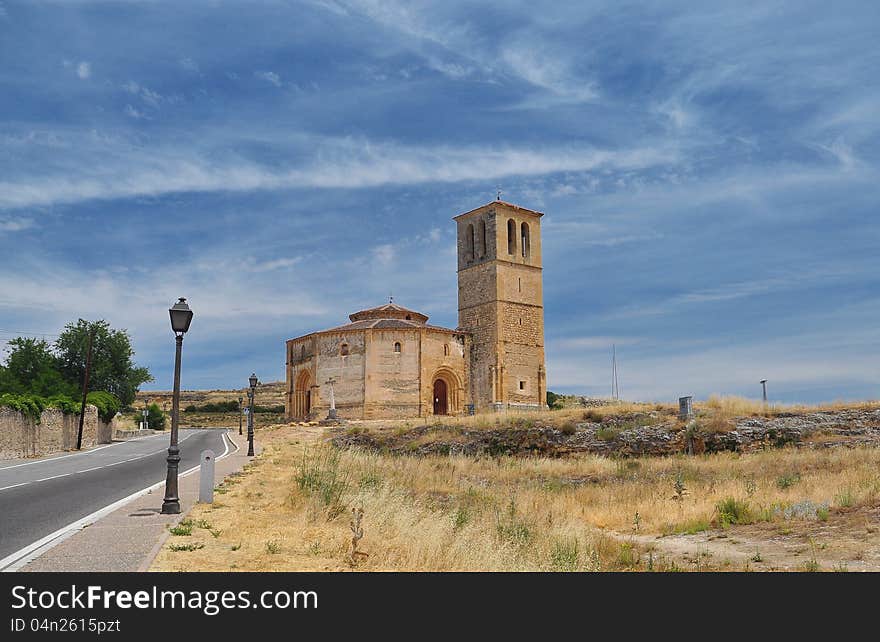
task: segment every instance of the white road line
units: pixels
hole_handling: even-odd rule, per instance
[[[75,474],[79,474],[114,466],[148,457],[168,450],[163,448],[159,450],[116,462],[83,470],[76,471],[24,482],[17,484],[0,488],[0,492],[9,489],[29,484],[38,483],[50,480]],[[182,443],[194,435],[191,433],[178,442]],[[139,438],[140,439],[146,439],[149,437]],[[38,462],[30,462],[33,463],[40,463]]]
[[[13,553],[0,560],[0,572],[12,572],[16,571],[73,535],[80,530],[129,502],[150,492],[155,489],[162,487],[165,482],[164,480],[134,493],[84,517],[60,529]],[[229,443],[231,442],[226,433],[222,433],[222,439],[225,448],[223,455],[217,457],[215,461],[225,458],[230,452]],[[180,474],[179,477],[185,477],[200,469],[199,464]]]
[[[2,467],[0,467],[0,471],[26,466],[43,463],[56,461],[62,459],[79,455],[85,456],[115,445],[120,445],[118,444],[108,444],[83,452],[77,452],[66,455],[41,459],[14,465]]]
[[[29,482],[30,483],[37,483],[54,479],[69,476],[75,473],[71,472],[69,473],[61,474],[44,478],[43,478]]]
[[[140,437],[120,442],[103,445],[93,449],[85,451],[72,453],[65,455],[40,459],[36,460],[8,466],[0,466],[0,472],[11,469],[26,466],[56,461],[62,459],[77,456],[85,456],[113,446],[120,446],[129,443],[159,438],[167,435],[159,434]],[[182,439],[179,443],[181,443],[192,436],[192,433]],[[161,450],[154,452],[163,452]]]

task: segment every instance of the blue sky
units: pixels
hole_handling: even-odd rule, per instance
[[[880,230],[878,226],[880,146],[880,4],[869,2],[604,3],[323,1],[0,1],[0,340],[19,330],[52,334],[75,317],[104,318],[133,335],[138,361],[153,371],[156,389],[170,389],[173,347],[166,309],[179,296],[188,296],[196,316],[185,342],[184,388],[243,386],[252,369],[266,381],[283,378],[284,339],[345,322],[348,312],[382,303],[392,291],[397,303],[428,313],[435,324],[457,324],[453,216],[492,200],[500,184],[504,199],[546,212],[543,229],[547,363],[550,389],[602,396],[610,392],[610,346],[617,346],[622,397],[673,400],[683,393],[760,395],[759,379],[767,378],[773,400],[790,401],[877,398],[880,387]]]

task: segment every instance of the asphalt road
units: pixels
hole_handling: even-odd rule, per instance
[[[35,461],[19,460],[0,461],[0,559],[102,508],[165,479],[169,433],[161,434],[95,448],[88,451]],[[180,473],[198,465],[201,452],[210,448],[219,457],[225,449],[222,430],[180,429],[179,440],[181,452]],[[163,494],[156,493],[157,508],[161,507]]]

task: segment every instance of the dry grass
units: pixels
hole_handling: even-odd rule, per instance
[[[190,517],[197,524],[203,519],[211,528],[195,528],[190,537],[171,537],[153,566],[157,570],[349,570],[351,508],[363,508],[363,539],[358,542],[358,570],[645,570],[649,564],[646,553],[626,536],[699,531],[715,526],[766,520],[786,524],[827,518],[838,510],[876,504],[880,495],[880,449],[775,450],[746,455],[727,453],[703,456],[616,460],[595,456],[554,459],[508,457],[480,459],[459,456],[399,457],[355,451],[338,452],[319,440],[319,428],[286,427],[266,432],[264,453],[247,474],[228,481],[212,506],[198,506]],[[183,539],[204,545],[203,549],[174,552],[169,547]],[[650,557],[653,569],[666,569],[668,561]]]

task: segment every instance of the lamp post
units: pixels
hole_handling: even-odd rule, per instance
[[[763,392],[763,404],[767,404],[768,399],[767,394],[767,379],[763,379],[759,382],[762,384]]]
[[[239,413],[239,435],[242,435],[242,427],[243,407],[242,405],[243,399],[240,395],[238,399]]]
[[[254,410],[255,392],[258,381],[257,377],[254,372],[249,378],[250,387],[248,392],[249,402],[248,425],[248,451],[247,456],[254,456],[254,446],[253,442],[254,438]]]
[[[180,507],[178,489],[178,472],[180,459],[178,443],[178,427],[181,359],[183,336],[189,329],[193,314],[187,304],[185,298],[180,298],[178,302],[171,307],[169,311],[172,329],[176,336],[176,347],[171,425],[170,447],[168,451],[165,495],[161,511],[164,514],[180,514]]]

